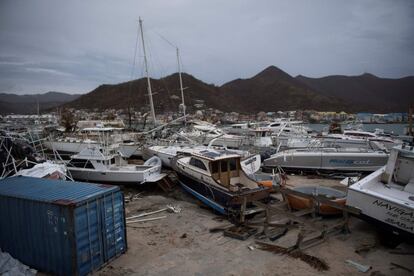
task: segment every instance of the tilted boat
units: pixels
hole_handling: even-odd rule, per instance
[[[346,204],[360,210],[362,218],[380,225],[387,230],[391,230],[393,234],[414,238],[414,150],[412,146],[410,147],[401,145],[393,148],[389,158],[387,164],[349,187]]]
[[[261,200],[269,197],[269,189],[257,182],[249,178],[243,171],[240,164],[241,155],[224,150],[217,150],[207,149],[191,153],[191,156],[179,157],[174,160],[173,167],[177,174],[179,181],[183,188],[207,205],[222,214],[229,214],[236,210],[240,210],[240,207],[244,200],[248,204],[255,200]]]
[[[218,128],[214,125],[204,122],[197,121],[193,123],[192,129],[180,131],[180,135],[197,142],[204,145],[209,145],[212,141],[212,145],[217,146],[224,146],[228,148],[238,149],[239,148],[246,143],[246,137],[237,135],[227,134]]]
[[[377,170],[387,162],[388,154],[383,151],[377,151],[365,149],[349,148],[306,148],[304,149],[297,149],[282,151],[275,154],[265,160],[263,165],[267,167],[275,167],[279,166],[285,169],[312,170],[341,171],[355,171],[368,172]]]
[[[168,168],[172,168],[172,160],[178,155],[191,155],[191,153],[203,150],[212,149],[220,149],[220,147],[207,146],[201,145],[179,144],[175,144],[169,145],[164,146],[160,145],[149,146],[144,148],[142,152],[143,159],[146,160],[154,156],[160,157],[163,166]],[[242,155],[244,157],[249,156],[248,152],[237,150],[229,150],[227,151]]]
[[[71,159],[67,166],[74,179],[84,181],[99,182],[115,184],[141,184],[147,182],[156,182],[163,178],[166,175],[161,173],[161,161],[158,157],[154,157],[148,160],[142,165],[136,165],[128,164],[116,150],[114,147],[109,147],[105,148],[96,146],[91,146],[83,150],[78,154],[71,156]]]

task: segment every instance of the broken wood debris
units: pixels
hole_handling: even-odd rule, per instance
[[[395,267],[398,268],[405,270],[409,272],[413,272],[413,270],[411,269],[396,263],[391,262],[390,264]]]
[[[391,254],[400,255],[414,255],[414,251],[405,251],[393,250],[388,252]]]
[[[243,226],[235,226],[228,228],[224,230],[224,236],[226,236],[237,239],[241,240],[245,240],[258,231],[256,230],[258,229],[246,226],[241,225]]]
[[[368,244],[363,244],[359,246],[355,249],[355,253],[359,254],[363,252],[367,252],[376,247],[376,243],[372,243]]]
[[[258,249],[271,252],[275,254],[284,254],[289,256],[290,257],[294,258],[299,259],[311,266],[319,271],[325,271],[329,270],[329,265],[323,260],[319,258],[305,253],[295,248],[286,248],[273,244],[266,243],[264,242],[257,241],[255,242],[259,245]]]

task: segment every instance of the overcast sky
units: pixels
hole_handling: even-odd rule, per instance
[[[0,92],[25,93],[37,93],[49,91],[59,91],[71,93],[85,93],[104,83],[118,83],[143,76],[143,65],[142,48],[139,43],[136,65],[133,69],[134,53],[140,15],[144,21],[144,31],[150,62],[150,76],[155,77],[164,76],[177,71],[175,50],[165,39],[179,47],[185,71],[206,82],[220,85],[233,79],[250,77],[270,65],[275,65],[293,76],[300,75],[315,77],[337,74],[357,75],[367,72],[383,77],[396,78],[414,74],[414,1],[376,0],[339,1],[327,0],[280,1],[166,0],[105,1],[101,0],[74,1],[39,0],[35,1],[0,0]]]

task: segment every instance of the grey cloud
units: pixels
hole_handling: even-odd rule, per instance
[[[149,55],[151,76],[160,77],[177,71],[175,49],[161,38],[159,33],[180,48],[184,70],[209,83],[221,84],[232,79],[249,77],[270,65],[275,65],[293,75],[300,74],[315,77],[332,74],[358,74],[367,72],[386,77],[399,77],[414,74],[414,31],[414,1],[367,0],[333,1],[316,0],[312,1],[219,1],[163,0],[123,1],[61,1],[43,0],[33,1],[0,1],[0,91],[26,93],[63,89],[63,92],[87,92],[103,83],[116,83],[143,76],[142,47],[138,44],[138,59],[131,75],[138,20],[139,15],[143,17]]]

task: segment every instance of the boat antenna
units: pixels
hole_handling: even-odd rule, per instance
[[[147,82],[147,87],[150,101],[151,115],[155,126],[156,122],[156,119],[154,106],[153,102],[151,85],[150,80],[148,68],[148,65],[146,53],[145,44],[144,40],[142,20],[140,16],[139,19],[139,21],[141,36],[143,51],[144,57],[144,61],[146,74]]]

